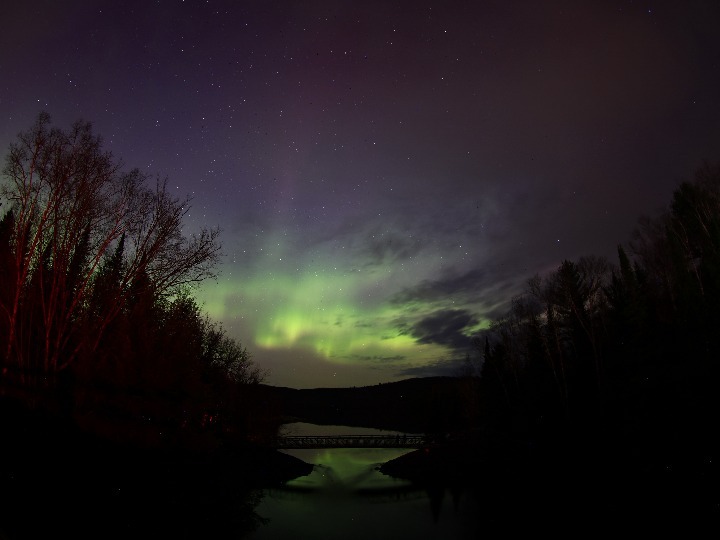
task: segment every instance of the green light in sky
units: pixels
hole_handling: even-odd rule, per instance
[[[260,322],[255,338],[258,344],[267,348],[283,348],[302,347],[311,349],[330,360],[339,361],[360,357],[398,355],[417,353],[419,348],[413,337],[401,333],[392,327],[392,321],[401,315],[401,311],[375,308],[365,309],[352,304],[339,302],[329,308],[311,306],[311,296],[296,297],[286,305],[280,305],[267,314],[268,318]]]
[[[458,309],[452,298],[426,300],[415,298],[397,302],[397,293],[429,278],[437,271],[437,259],[429,256],[417,257],[411,264],[377,263],[343,248],[335,241],[306,253],[293,253],[291,239],[283,235],[270,235],[241,274],[225,276],[214,286],[202,288],[200,296],[209,315],[232,326],[233,335],[248,347],[281,353],[304,351],[335,365],[362,365],[370,370],[373,366],[406,365],[418,366],[438,361],[454,352],[440,343],[421,343],[411,329],[424,318],[439,310]]]
[[[398,320],[407,319],[418,306],[391,304],[377,272],[339,272],[309,270],[302,273],[280,273],[275,270],[244,280],[229,280],[212,288],[204,288],[201,295],[204,307],[212,317],[229,320],[241,317],[247,320],[247,331],[252,332],[251,341],[266,349],[282,349],[301,348],[313,351],[332,362],[352,362],[360,359],[409,358],[420,361],[437,359],[448,351],[438,345],[419,345],[413,337],[402,332],[397,325]],[[244,336],[242,340],[248,343],[250,336]]]

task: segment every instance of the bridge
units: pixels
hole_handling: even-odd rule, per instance
[[[275,438],[271,444],[275,449],[309,449],[332,448],[421,448],[429,445],[431,441],[424,435],[415,435],[402,434],[398,435],[346,435],[326,436],[322,435],[308,436],[282,436]]]

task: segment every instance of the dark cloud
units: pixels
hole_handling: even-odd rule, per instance
[[[370,264],[374,265],[386,263],[391,263],[397,260],[402,260],[410,258],[418,253],[422,248],[422,243],[418,240],[410,235],[403,235],[399,233],[391,231],[386,231],[376,230],[369,233],[361,250],[361,255],[368,259]]]
[[[454,350],[464,350],[469,348],[472,344],[470,335],[468,335],[477,324],[478,320],[474,314],[466,310],[440,310],[429,315],[416,322],[408,331],[420,344],[439,344]]]
[[[506,315],[510,307],[510,302],[502,302],[489,310],[483,313],[484,318],[491,321],[495,321],[500,319]]]
[[[400,362],[407,360],[406,356],[402,355],[380,356],[382,355],[348,355],[342,358],[356,362],[367,363],[382,364],[386,364]]]
[[[426,302],[433,302],[442,299],[447,299],[458,295],[464,299],[477,296],[485,287],[491,284],[488,273],[481,269],[473,269],[461,275],[435,280],[425,280],[413,287],[406,288],[393,296],[391,302],[395,304],[403,304],[417,301]]]
[[[459,306],[478,305],[483,307],[477,309],[483,313],[477,313],[486,318],[503,311],[507,308],[507,303],[512,296],[522,291],[527,276],[513,272],[504,273],[502,268],[494,267],[491,271],[484,269],[473,269],[461,274],[434,280],[425,280],[412,287],[408,287],[393,295],[390,301],[393,305],[411,304],[417,302],[429,304],[437,303],[452,302]]]

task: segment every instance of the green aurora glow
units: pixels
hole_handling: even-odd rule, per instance
[[[406,10],[391,2],[231,2],[98,2],[98,9],[68,9],[68,2],[4,2],[6,26],[0,61],[5,78],[0,101],[0,148],[7,149],[44,109],[52,116],[54,127],[67,128],[78,119],[91,120],[107,151],[151,177],[166,178],[174,194],[192,199],[182,227],[189,233],[219,226],[223,254],[217,282],[204,282],[194,294],[203,310],[249,351],[259,367],[270,371],[267,383],[298,388],[367,385],[413,377],[456,374],[472,346],[470,335],[502,316],[530,277],[554,271],[564,261],[592,254],[617,259],[617,244],[630,240],[638,218],[664,208],[677,184],[705,160],[716,161],[720,129],[719,2],[611,2],[561,2],[562,9],[549,8],[542,2],[524,2],[522,10],[497,2],[430,2]]]
[[[204,285],[198,296],[208,314],[219,321],[247,347],[260,365],[270,365],[272,384],[295,386],[347,386],[378,383],[405,378],[394,373],[399,369],[434,364],[455,354],[452,349],[440,343],[422,342],[413,333],[413,327],[429,313],[459,307],[457,299],[447,298],[424,300],[413,299],[399,300],[398,293],[411,285],[431,276],[445,260],[436,250],[420,250],[407,260],[371,261],[362,250],[345,250],[338,256],[336,246],[321,245],[309,254],[293,253],[289,242],[278,242],[274,236],[259,247],[242,274],[222,276],[218,283]],[[297,356],[298,371],[281,373],[265,360],[282,352]],[[348,380],[336,378],[337,370],[351,367],[354,371]],[[325,383],[317,377],[323,363],[331,377]],[[465,329],[468,335],[479,330],[482,324],[478,323]],[[314,380],[303,380],[302,373],[312,371]],[[304,365],[300,357],[311,358]]]

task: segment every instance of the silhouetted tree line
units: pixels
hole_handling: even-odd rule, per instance
[[[30,406],[46,406],[71,415],[94,430],[108,430],[115,436],[139,436],[147,439],[181,437],[184,432],[214,429],[252,431],[251,388],[264,378],[248,351],[203,314],[190,292],[193,285],[213,275],[220,253],[217,228],[186,237],[182,233],[182,221],[191,201],[173,198],[163,180],[152,181],[137,169],[122,173],[120,162],[103,150],[101,138],[93,134],[90,122],[76,122],[68,132],[50,126],[50,117],[43,112],[28,132],[20,134],[7,155],[0,190],[0,393],[24,400]]]
[[[642,218],[628,246],[618,245],[616,264],[602,257],[588,256],[575,261],[564,260],[555,272],[530,279],[524,293],[513,299],[509,312],[475,340],[482,362],[478,393],[483,426],[488,432],[537,445],[593,435],[630,453],[632,448],[678,454],[691,447],[699,454],[712,443],[718,415],[720,340],[720,166],[703,165],[692,180],[680,183],[666,212],[655,218]]]

